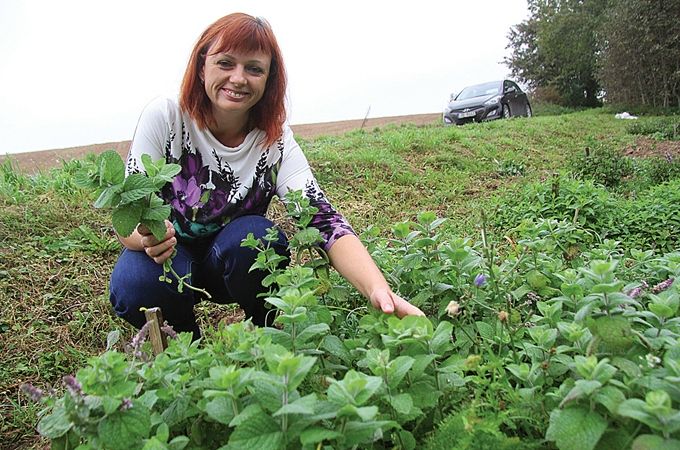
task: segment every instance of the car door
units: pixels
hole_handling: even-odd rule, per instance
[[[514,106],[514,115],[522,115],[527,116],[527,100],[526,95],[516,83],[510,81],[509,84],[515,89]]]
[[[517,95],[516,88],[512,86],[513,83],[507,80],[503,82],[503,90],[505,103],[507,103],[510,109],[511,115],[514,116],[518,115],[521,111],[521,109],[518,109],[518,104],[516,99]]]

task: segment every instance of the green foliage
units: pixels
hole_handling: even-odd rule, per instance
[[[551,101],[571,106],[595,106],[604,95],[609,103],[638,107],[680,107],[680,97],[677,90],[678,76],[676,62],[680,57],[677,42],[680,27],[675,19],[680,13],[680,5],[676,2],[657,2],[649,0],[634,0],[622,2],[609,2],[602,0],[576,1],[572,0],[546,1],[528,1],[529,18],[511,28],[508,36],[511,55],[504,60],[516,78],[539,90],[554,90],[557,94]]]
[[[651,185],[656,185],[675,180],[680,179],[680,158],[675,158],[669,154],[664,157],[655,157],[648,160],[645,163],[642,167],[646,178]]]
[[[278,272],[279,262],[267,249],[267,236],[254,244],[262,267],[271,272],[269,297],[279,305],[276,327],[261,329],[233,320],[233,307],[199,304],[195,309],[205,337],[195,344],[185,335],[152,360],[146,343],[138,353],[122,354],[123,344],[107,338],[116,328],[124,342],[134,331],[111,315],[103,275],[110,271],[119,248],[105,211],[91,208],[85,192],[73,188],[73,175],[89,164],[72,162],[62,171],[26,176],[8,167],[4,178],[7,196],[0,193],[3,214],[0,218],[0,332],[5,351],[0,377],[0,440],[11,447],[44,448],[45,442],[34,435],[37,422],[51,434],[69,430],[52,441],[55,448],[75,448],[82,440],[111,439],[113,432],[139,448],[269,448],[286,441],[288,448],[422,448],[450,425],[449,444],[511,448],[554,448],[564,437],[564,417],[550,433],[561,440],[545,440],[553,411],[589,410],[608,422],[595,448],[675,448],[680,438],[677,430],[657,428],[663,420],[670,424],[680,405],[680,365],[677,279],[680,273],[673,204],[677,204],[677,183],[616,194],[594,183],[544,176],[564,167],[565,159],[592,144],[592,136],[608,135],[608,146],[622,148],[630,143],[625,123],[602,109],[526,121],[487,123],[459,129],[401,127],[316,140],[308,144],[310,161],[327,193],[338,202],[357,229],[373,223],[365,241],[395,290],[435,312],[428,319],[387,317],[375,312],[334,273],[325,274],[322,254],[309,247],[291,270]],[[33,382],[44,391],[58,390],[50,400],[26,406],[28,399],[15,388],[19,380]],[[524,177],[498,177],[496,160],[524,165]],[[84,394],[63,387],[59,379],[75,372]],[[565,220],[536,217],[529,206],[546,214],[561,211]],[[68,395],[76,406],[79,416],[64,415]],[[495,217],[514,217],[502,234]],[[486,228],[479,239],[479,211],[486,210]],[[315,237],[301,231],[298,247],[312,243]],[[544,186],[524,192],[522,184],[540,180]],[[591,226],[607,218],[606,232],[596,233]],[[489,207],[495,194],[502,206],[497,214]],[[529,191],[536,201],[519,213]],[[647,394],[660,391],[668,394],[668,402]]]
[[[659,117],[641,118],[630,123],[627,127],[627,132],[631,134],[648,136],[658,140],[680,140],[680,116],[667,116],[665,117]]]
[[[579,1],[566,0],[557,2],[530,1],[528,4],[530,15],[528,19],[512,28],[509,33],[511,56],[505,58],[505,63],[516,78],[532,87],[550,87],[556,89],[564,106],[598,106],[600,86],[595,76],[597,47],[596,38],[596,31],[599,27],[606,2],[601,0]]]
[[[509,437],[499,430],[499,421],[490,417],[484,418],[475,417],[473,410],[449,415],[439,424],[437,430],[426,440],[425,450],[438,450],[442,449],[457,450],[514,450],[540,448],[538,443],[521,442],[517,437]]]
[[[601,144],[590,147],[586,147],[583,153],[572,157],[570,161],[569,168],[576,177],[582,180],[591,180],[595,183],[603,185],[608,188],[616,188],[627,178],[632,176],[635,172],[635,165],[632,159],[622,155],[620,151],[614,149]]]
[[[511,229],[520,231],[524,220],[534,221],[541,219],[568,221],[590,234],[589,240],[615,239],[624,242],[627,246],[635,248],[652,247],[668,251],[678,247],[677,235],[680,194],[677,180],[662,184],[645,191],[634,198],[625,198],[612,193],[590,181],[579,181],[564,177],[554,177],[550,183],[541,183],[529,184],[519,192],[499,200],[497,213],[493,218],[495,227],[506,232]]]
[[[676,63],[680,58],[680,49],[677,42],[677,37],[680,33],[680,26],[676,19],[680,13],[680,5],[677,1],[659,2],[648,0],[629,0],[620,2],[610,2],[604,14],[603,26],[598,30],[598,37],[600,53],[598,75],[607,94],[608,100],[613,103],[651,107],[680,107],[680,95],[677,89],[678,76]]]
[[[167,164],[162,160],[153,162],[147,154],[142,157],[145,173],[135,173],[125,176],[125,163],[117,152],[111,150],[101,153],[97,158],[94,164],[76,175],[76,181],[80,187],[94,189],[99,196],[93,205],[97,208],[113,208],[112,219],[114,228],[118,234],[124,237],[129,237],[140,223],[148,228],[158,240],[164,238],[166,231],[165,220],[170,216],[170,206],[165,204],[156,194],[166,183],[171,182],[174,177],[182,169],[176,164]]]

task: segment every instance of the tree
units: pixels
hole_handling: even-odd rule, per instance
[[[612,3],[602,27],[599,44],[601,51],[597,74],[606,91],[606,97],[609,102],[658,107],[680,107],[680,19],[680,0],[629,0]]]
[[[600,85],[596,76],[598,47],[596,35],[606,4],[606,0],[528,0],[530,18],[510,29],[508,37],[510,42],[507,48],[511,49],[511,55],[503,60],[515,78],[532,88],[551,87],[558,91],[564,104],[572,106],[594,106],[599,104]]]

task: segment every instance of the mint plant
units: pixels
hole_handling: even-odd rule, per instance
[[[419,245],[412,245],[434,222],[424,214],[418,227],[399,225],[401,239],[371,234],[373,255],[401,293],[436,287],[428,292],[431,309],[446,312],[436,317],[397,317],[360,309],[351,330],[339,312],[343,307],[323,286],[324,271],[310,259],[320,255],[302,239],[290,240],[304,256],[285,269],[279,256],[268,247],[278,236],[273,230],[259,240],[249,237],[242,244],[259,250],[254,268],[268,271],[266,301],[276,308],[275,328],[258,328],[247,322],[219,326],[194,343],[188,333],[172,339],[166,351],[153,358],[148,344],[136,336],[130,354],[108,351],[68,378],[61,398],[27,387],[25,392],[46,406],[38,428],[57,448],[286,449],[424,448],[435,441],[455,449],[493,445],[503,448],[603,449],[608,448],[676,448],[680,437],[680,323],[677,318],[680,268],[680,252],[652,256],[641,251],[626,257],[617,241],[603,241],[572,258],[557,241],[578,235],[578,227],[540,222],[506,247],[457,238],[447,242],[441,236]],[[400,272],[399,263],[405,256],[418,263]],[[424,261],[439,265],[431,272]],[[435,277],[426,281],[423,272]]]
[[[152,161],[151,157],[145,154],[140,157],[145,171],[125,176],[125,163],[117,152],[110,150],[100,154],[88,169],[76,174],[76,184],[83,188],[93,189],[98,197],[94,204],[95,208],[108,208],[112,210],[112,224],[115,231],[122,237],[129,237],[137,227],[147,228],[158,240],[163,239],[167,231],[165,221],[170,216],[171,208],[159,197],[158,192],[180,172],[181,168],[178,164],[168,164],[163,160]],[[172,268],[172,257],[163,262],[163,274],[158,279],[163,282],[172,283],[172,279],[167,275],[171,273],[178,283],[177,290],[182,293],[185,287],[201,293],[210,299],[210,294],[204,290],[190,285],[187,281],[191,274],[181,276]]]

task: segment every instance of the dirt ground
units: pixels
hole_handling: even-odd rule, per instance
[[[67,161],[75,159],[82,159],[87,153],[99,153],[107,150],[114,149],[124,157],[127,153],[130,141],[123,141],[119,142],[112,142],[75,147],[4,155],[0,155],[0,163],[9,158],[20,171],[28,174],[54,167],[59,167],[63,161]],[[430,124],[440,120],[440,113],[373,118],[332,122],[296,125],[291,126],[296,136],[311,138],[326,135],[336,135],[362,128],[369,130],[391,124],[403,124],[408,123],[418,125]]]

